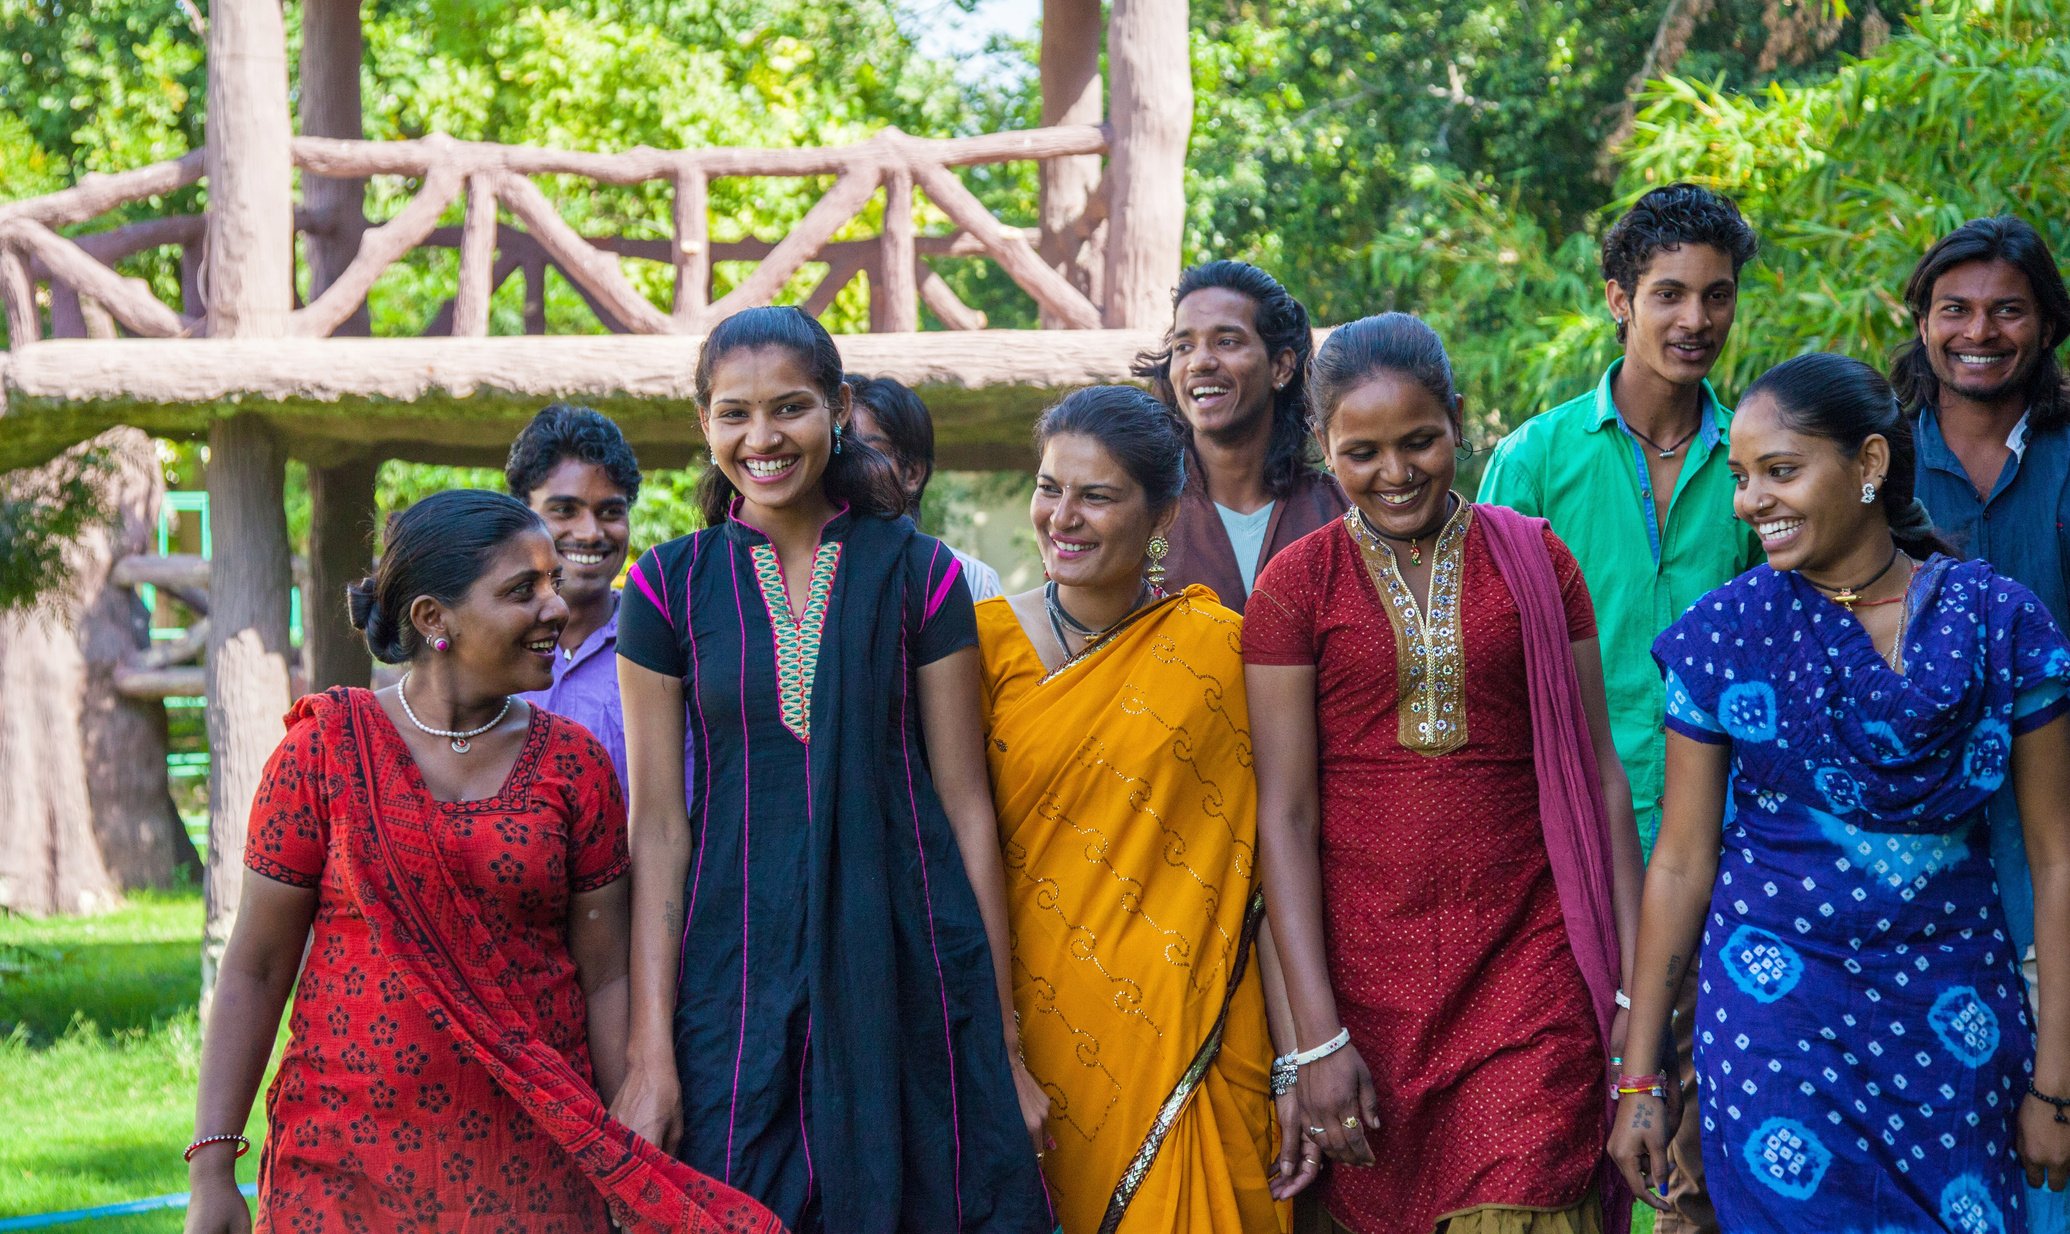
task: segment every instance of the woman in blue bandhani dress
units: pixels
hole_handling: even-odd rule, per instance
[[[1645,889],[1632,1017],[1610,1150],[1636,1191],[1656,1202],[1670,1121],[1655,1073],[1675,986],[1687,961],[1700,964],[1696,1035],[1706,1180],[1724,1230],[2009,1233],[2024,1231],[2018,1179],[2063,1188],[2070,1146],[2070,987],[2070,649],[2036,599],[2018,583],[1945,555],[1911,493],[1912,438],[1885,382],[1864,364],[1816,354],[1778,365],[1747,391],[1733,425],[1730,464],[1739,484],[1735,512],[1759,531],[1769,561],[1698,601],[1655,645],[1667,682],[1670,755],[1664,824]],[[2041,947],[2040,1033],[2031,1028],[1981,820],[1986,801],[2011,778],[2031,845]]]

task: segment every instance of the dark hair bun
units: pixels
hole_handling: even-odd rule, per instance
[[[370,651],[376,658],[389,663],[399,662],[407,656],[397,644],[394,617],[382,607],[379,600],[377,580],[372,575],[347,586],[347,600],[351,624],[365,635]]]

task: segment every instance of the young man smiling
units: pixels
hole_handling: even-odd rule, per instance
[[[2070,335],[2070,293],[2044,240],[2031,225],[2013,216],[1970,220],[1935,244],[1915,267],[1903,293],[1917,332],[1893,359],[1892,383],[1904,408],[1916,415],[1917,497],[1961,550],[2033,589],[2060,627],[2070,623],[2070,435],[2070,404],[2056,350]],[[1988,810],[1991,852],[2013,941],[2032,974],[2035,931],[2032,886],[2017,805],[2010,790],[2000,793]],[[2026,1225],[2030,1234],[2070,1232],[2070,1195],[2029,1187]]]
[[[1335,479],[1315,466],[1305,381],[1312,341],[1306,308],[1264,270],[1238,261],[1214,261],[1185,270],[1174,294],[1174,318],[1164,351],[1139,355],[1133,371],[1192,428],[1186,483],[1164,561],[1170,591],[1197,582],[1212,588],[1225,606],[1241,613],[1257,573],[1278,551],[1342,515],[1348,504]]]
[[[1578,558],[1597,610],[1613,739],[1630,781],[1642,844],[1649,852],[1659,826],[1664,780],[1664,689],[1650,654],[1653,640],[1696,599],[1763,559],[1753,533],[1732,516],[1733,479],[1727,467],[1729,413],[1706,380],[1729,336],[1736,312],[1739,274],[1758,248],[1756,237],[1731,201],[1697,186],[1676,183],[1647,193],[1605,234],[1602,259],[1606,301],[1624,351],[1592,390],[1528,421],[1494,448],[1477,498],[1546,519]],[[1687,980],[1677,1001],[1677,1040],[1687,1110],[1672,1148],[1675,1212],[1662,1214],[1657,1229],[1678,1232],[1718,1228],[1702,1187],[1690,1058],[1695,980]]]
[[[616,663],[618,593],[613,586],[624,570],[630,534],[629,513],[642,481],[637,459],[615,423],[592,409],[553,403],[539,412],[513,443],[504,472],[508,488],[546,521],[562,565],[561,595],[570,612],[553,663],[553,683],[547,689],[519,696],[529,703],[583,724],[606,750],[623,786],[626,782],[625,742]]]

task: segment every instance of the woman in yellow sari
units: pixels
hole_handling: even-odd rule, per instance
[[[1051,1098],[1043,1170],[1064,1233],[1266,1231],[1285,1228],[1284,1199],[1313,1178],[1318,1151],[1294,1137],[1281,1144],[1269,1085],[1273,1059],[1261,969],[1270,968],[1256,865],[1256,803],[1238,617],[1200,585],[1166,597],[1158,563],[1183,480],[1183,429],[1163,406],[1134,388],[1097,387],[1076,392],[1045,413],[1036,431],[1042,459],[1030,512],[1048,576],[1043,588],[977,605],[990,768],[1007,869],[1015,1002],[1027,1067]]]

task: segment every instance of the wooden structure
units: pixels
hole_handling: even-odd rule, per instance
[[[689,386],[701,335],[728,312],[771,301],[808,262],[827,269],[804,306],[817,312],[860,273],[868,280],[871,333],[842,339],[849,367],[907,380],[935,409],[944,467],[1023,467],[1030,413],[1075,384],[1126,379],[1131,356],[1158,340],[1179,268],[1191,102],[1185,0],[1113,0],[1105,40],[1113,111],[1102,114],[1100,0],[1045,0],[1042,129],[941,140],[886,130],[854,146],[818,149],[648,149],[593,153],[467,142],[440,136],[391,143],[361,140],[358,0],[303,0],[299,135],[293,134],[280,0],[218,0],[209,7],[207,148],[168,163],[84,179],[63,191],[0,206],[0,302],[12,347],[0,361],[0,469],[37,463],[116,424],[208,441],[214,562],[204,661],[212,752],[209,956],[226,938],[246,812],[288,700],[289,551],[282,507],[284,463],[291,454],[311,467],[310,685],[366,681],[370,664],[332,598],[366,569],[378,460],[499,463],[516,429],[547,400],[585,401],[616,417],[649,466],[681,465],[698,447]],[[721,177],[832,178],[832,186],[787,236],[714,244],[706,212],[710,184]],[[366,298],[380,276],[413,248],[457,248],[459,273],[449,302],[422,338],[366,338]],[[547,174],[613,185],[666,184],[672,203],[666,240],[579,235],[533,179]],[[930,267],[943,257],[989,258],[1038,305],[1042,330],[994,332]],[[524,279],[527,334],[545,333],[541,288],[549,268],[570,280],[608,333],[557,337],[490,337],[490,297],[508,279]],[[957,167],[1032,159],[1043,166],[1039,229],[1004,225],[961,183]],[[103,214],[206,180],[208,211],[91,230]],[[176,305],[114,269],[123,258],[160,245],[179,249],[183,285]],[[363,215],[369,177],[402,177],[418,187],[405,208],[375,225]],[[652,302],[625,273],[628,261],[669,267],[670,303]],[[832,239],[881,194],[883,225],[870,240]],[[917,235],[916,193],[954,223],[948,235]],[[713,298],[715,262],[757,262],[745,279]],[[295,303],[298,232],[310,282],[307,303]],[[918,333],[921,304],[949,329]]]

